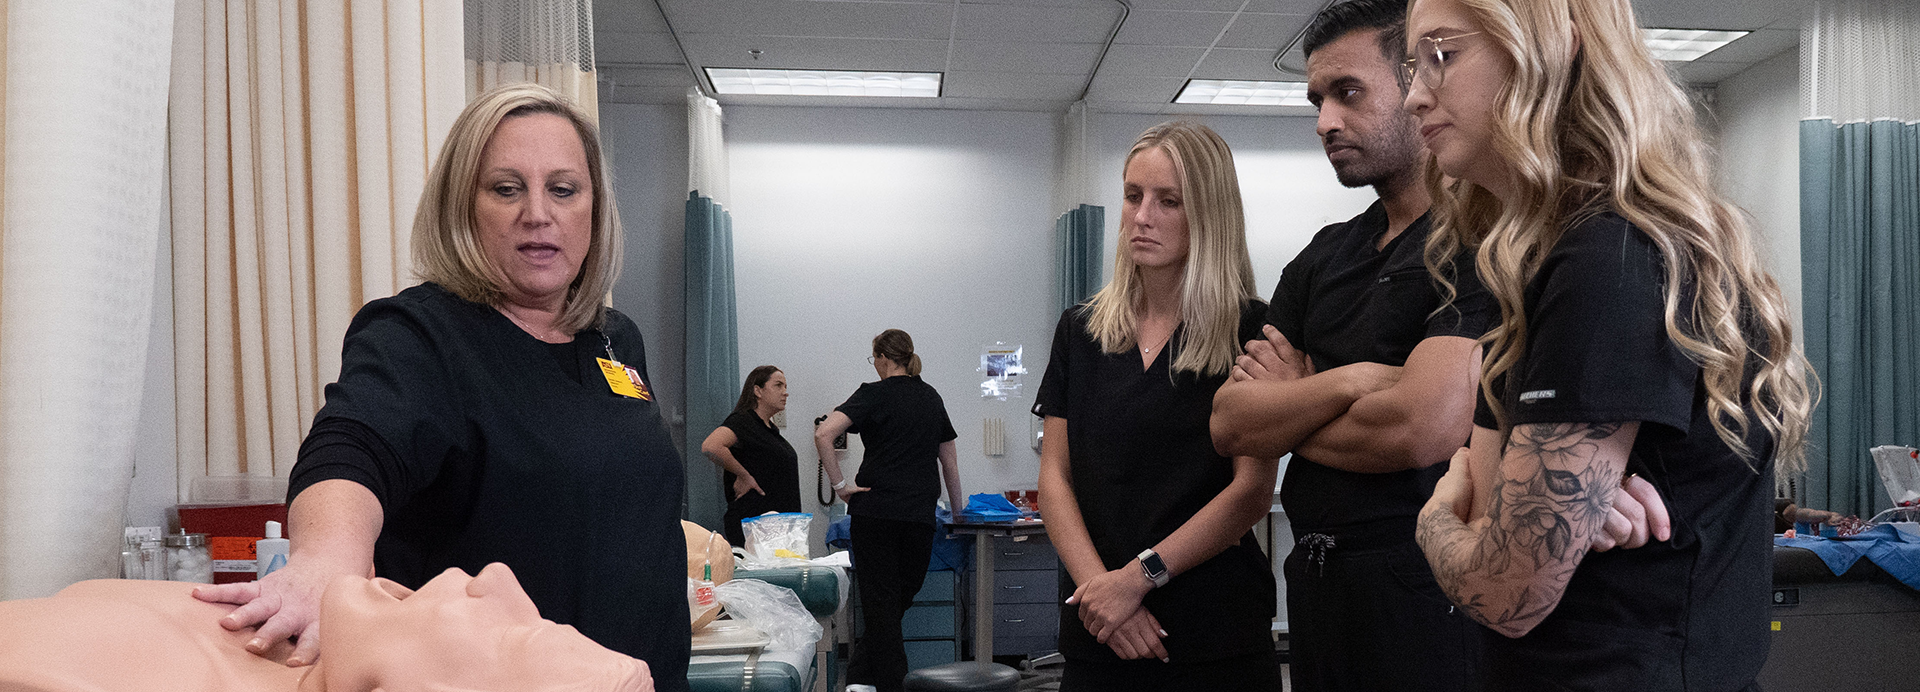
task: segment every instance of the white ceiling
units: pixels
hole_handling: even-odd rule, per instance
[[[604,102],[679,103],[703,66],[920,71],[944,72],[943,96],[936,100],[916,99],[721,95],[721,103],[1060,111],[1083,96],[1099,111],[1147,113],[1304,114],[1311,108],[1174,105],[1171,100],[1188,78],[1300,80],[1275,68],[1274,61],[1328,0],[971,0],[595,0],[595,46]],[[1751,31],[1755,32],[1692,63],[1676,64],[1677,75],[1691,84],[1713,84],[1798,44],[1800,3],[1793,0],[1633,0],[1643,26]],[[1281,64],[1299,65],[1298,49]]]

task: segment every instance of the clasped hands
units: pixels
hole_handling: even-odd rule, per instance
[[[1137,559],[1117,569],[1103,573],[1078,585],[1074,593],[1065,602],[1070,605],[1077,605],[1082,624],[1100,643],[1108,645],[1122,660],[1153,658],[1164,662],[1168,661],[1168,654],[1161,639],[1169,636],[1141,601],[1154,585],[1145,576]]]

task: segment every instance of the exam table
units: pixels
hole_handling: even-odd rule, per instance
[[[1767,692],[1796,692],[1802,690],[1846,690],[1850,692],[1913,690],[1920,681],[1920,592],[1910,588],[1867,559],[1858,560],[1843,574],[1836,576],[1816,554],[1803,548],[1775,546],[1772,600],[1770,609],[1771,643],[1769,656],[1758,680]]]

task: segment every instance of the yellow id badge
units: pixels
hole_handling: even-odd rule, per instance
[[[622,396],[650,401],[650,394],[640,380],[637,371],[618,362],[603,358],[596,358],[612,391]]]

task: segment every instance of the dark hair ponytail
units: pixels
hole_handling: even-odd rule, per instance
[[[775,365],[763,365],[755,368],[747,375],[741,394],[733,410],[735,412],[750,412],[755,410],[758,404],[758,398],[755,394],[754,389],[765,385],[774,373],[781,372]]]
[[[878,357],[883,357],[903,367],[907,375],[918,376],[922,370],[921,358],[914,352],[912,337],[901,329],[889,329],[873,338],[873,354]]]

